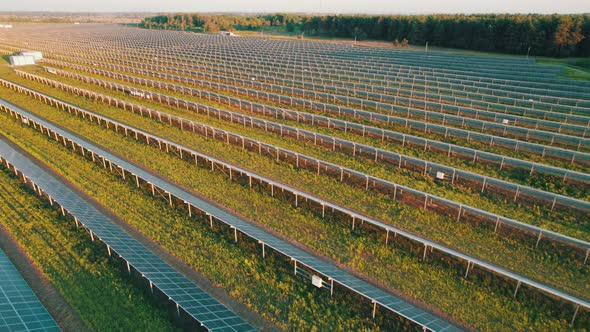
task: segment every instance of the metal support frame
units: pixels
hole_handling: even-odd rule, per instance
[[[372,301],[373,305],[372,318],[375,319],[376,315],[377,303],[376,301]]]
[[[334,291],[334,280],[331,278],[329,278],[330,282],[330,295],[332,298]]]
[[[570,323],[573,324],[578,313],[580,306],[581,305],[576,305],[576,309],[575,310],[572,318]]]
[[[515,289],[515,291],[513,297],[516,298],[518,291],[522,283],[521,281],[518,281],[517,285]]]
[[[467,278],[471,267],[472,267],[472,263],[473,262],[469,261],[468,262],[465,275],[464,278]]]
[[[542,233],[543,235],[542,231],[540,231],[535,245],[535,249],[538,248],[539,243],[542,237]]]

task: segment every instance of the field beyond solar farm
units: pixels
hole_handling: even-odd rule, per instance
[[[489,331],[587,331],[590,323],[590,87],[586,75],[552,60],[411,49],[406,50],[304,40],[239,37],[144,29],[112,24],[38,24],[0,30],[0,187],[1,223],[42,275],[67,303],[67,308],[56,308],[40,297],[61,328],[71,315],[89,330],[336,331],[476,330]],[[28,50],[42,51],[44,58],[29,66],[8,66],[8,55]],[[0,319],[0,331],[12,323]]]

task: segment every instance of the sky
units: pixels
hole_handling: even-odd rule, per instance
[[[0,11],[58,11],[81,12],[294,12],[317,13],[362,13],[415,14],[448,13],[538,13],[546,14],[557,13],[590,13],[590,0],[294,0],[217,0],[213,1],[201,0],[105,0],[95,1],[73,0],[32,0],[20,1],[0,0]]]

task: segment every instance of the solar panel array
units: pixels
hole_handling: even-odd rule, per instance
[[[4,252],[0,249],[0,331],[57,332],[61,330],[53,318],[46,309],[20,274]]]
[[[241,85],[250,84],[249,81],[235,82],[231,85],[182,78],[178,76],[158,75],[158,77],[179,81],[206,88],[222,90],[234,94],[254,96],[259,100],[277,101],[294,106],[307,105],[311,109],[335,116],[347,115],[370,122],[393,124],[420,129],[425,132],[437,133],[460,140],[481,142],[507,150],[523,152],[582,165],[590,165],[590,154],[583,151],[590,150],[590,139],[561,134],[562,130],[577,128],[584,134],[587,128],[580,126],[565,126],[560,123],[552,123],[559,133],[524,128],[498,123],[498,114],[490,115],[495,121],[487,121],[465,118],[466,112],[458,109],[452,114],[442,114],[438,112],[406,109],[402,107],[391,111],[393,115],[384,114],[331,105],[299,98],[288,97],[287,101],[282,94],[273,95],[256,90],[237,87]],[[242,99],[208,91],[125,75],[118,72],[109,72],[85,66],[47,60],[47,63],[68,67],[143,85],[179,92],[186,95],[197,96],[229,105],[239,105],[240,109],[251,111],[258,114],[265,114],[309,123],[328,123],[335,127],[342,127],[351,132],[363,133],[388,140],[402,142],[407,144],[434,145],[434,141],[420,138],[413,135],[403,135],[393,131],[328,117],[255,103]],[[48,68],[57,74],[104,85],[98,79]],[[504,161],[509,167],[524,161],[504,157]],[[482,158],[502,160],[496,154],[484,153]],[[462,149],[456,145],[449,144],[445,152],[449,151],[454,152]],[[513,125],[517,120],[509,116],[499,115],[502,120],[511,121]],[[548,145],[527,142],[529,138]],[[537,172],[543,172],[543,166],[536,164]],[[566,171],[567,176],[575,178],[582,175],[571,174]],[[317,96],[319,92],[311,91],[309,97]],[[479,119],[484,112],[477,110],[476,114]],[[571,150],[555,146],[557,144],[563,145]],[[536,120],[533,126],[537,128],[540,121]],[[483,129],[494,134],[482,133]],[[473,156],[474,151],[464,158]],[[116,67],[123,71],[130,69]],[[338,97],[326,97],[331,100]],[[142,69],[141,74],[147,74]],[[146,96],[150,93],[144,92]]]
[[[27,118],[30,124],[36,124],[72,143],[103,160],[108,160],[109,164],[115,165],[143,180],[147,183],[152,184],[164,192],[211,216],[297,262],[325,276],[334,282],[351,291],[371,300],[375,304],[379,305],[429,330],[436,331],[452,331],[461,330],[452,324],[425,310],[375,286],[337,267],[298,247],[275,236],[245,220],[232,214],[221,208],[195,196],[181,188],[167,181],[155,176],[143,169],[81,138],[70,132],[56,126],[25,110],[0,99],[0,104]],[[49,181],[45,172],[14,152],[7,150],[12,148],[0,142],[0,155],[8,154],[5,158],[11,160],[17,168],[27,175],[34,183]],[[105,224],[103,217],[91,217],[86,219],[86,227],[106,243],[113,238],[122,239],[129,236],[114,224]],[[74,213],[84,206],[78,197],[62,184],[57,183],[54,189],[47,192],[67,210],[73,209]],[[132,250],[131,257],[125,258],[133,265],[138,263],[132,259],[139,259]],[[89,206],[84,215],[100,213]],[[125,250],[129,245],[129,241],[124,240],[119,242]],[[142,259],[139,266],[150,263]],[[124,252],[117,252],[122,257],[126,257]],[[56,193],[62,198],[61,202],[57,199]],[[195,311],[195,317],[199,318],[199,313]],[[177,287],[171,283],[169,287]],[[110,235],[113,231],[117,236]],[[155,256],[152,261],[159,259]],[[116,251],[117,247],[111,246]],[[185,303],[179,300],[179,304]],[[191,304],[195,301],[190,299]]]
[[[518,191],[517,202],[529,205],[542,204],[555,208],[576,209],[590,213],[590,203],[585,201],[509,182],[448,166],[342,139],[327,135],[299,129],[272,121],[262,120],[204,105],[200,105],[161,94],[156,93],[69,72],[46,66],[46,70],[56,74],[77,79],[119,91],[132,91],[150,100],[160,100],[165,104],[174,104],[177,100],[179,108],[197,109],[201,113],[217,118],[222,117],[231,121],[279,133],[283,136],[293,137],[304,141],[313,136],[315,141],[333,142],[334,148],[355,155],[371,159],[376,162],[394,165],[435,177],[438,171],[444,173],[451,184],[462,184],[485,192],[487,188],[502,188],[497,191],[491,190],[487,191],[492,194],[507,193],[506,196],[514,197]],[[225,98],[214,93],[138,78],[134,78],[119,73],[109,72],[109,77],[127,80],[149,86],[159,86],[186,94],[194,95],[229,104],[239,104],[241,109],[284,119],[295,119],[299,122],[313,123],[331,128],[338,128],[348,132],[401,142],[412,146],[412,136],[399,134],[392,131],[341,120],[295,111],[258,104],[232,98]],[[528,171],[541,172],[545,170],[554,175],[558,174],[572,182],[578,181],[583,184],[590,184],[590,175],[556,168],[548,168],[543,165],[499,156],[495,159],[506,167],[517,165]],[[84,89],[80,89],[52,80],[16,70],[18,74],[65,90],[72,91],[80,95],[92,96],[96,99],[108,100],[115,99],[100,95]],[[453,154],[452,149],[466,150],[461,147],[454,147],[437,144],[438,148],[444,152]],[[94,73],[106,73],[102,70],[70,64],[66,64],[77,69],[84,69]],[[491,155],[479,152],[479,159],[488,161]],[[142,108],[138,104],[131,109]],[[129,103],[121,101],[117,105]],[[180,122],[190,122],[179,118]],[[585,157],[577,158],[583,162]],[[57,63],[49,59],[48,63]],[[378,117],[371,116],[372,121]],[[415,137],[414,140],[425,141]]]
[[[29,161],[32,156],[20,153],[3,141],[0,141],[0,157],[7,161],[49,196],[55,202],[64,208],[95,236],[109,247],[110,251],[117,254],[162,292],[181,309],[191,316],[208,330],[228,332],[236,331],[252,331],[256,330],[241,318],[169,265],[122,229],[103,214],[70,189],[60,180]]]
[[[260,38],[230,38],[188,33],[123,28],[110,25],[77,27],[53,26],[69,36],[63,40],[31,26],[8,32],[0,44],[0,52],[32,46],[45,52],[48,64],[62,68],[46,67],[48,72],[36,75],[18,70],[19,76],[105,103],[180,129],[193,132],[296,167],[332,177],[350,185],[423,210],[442,214],[470,227],[480,227],[505,237],[502,244],[514,240],[527,247],[532,234],[537,247],[542,239],[552,247],[542,245],[537,254],[529,253],[532,259],[544,252],[574,254],[554,268],[576,269],[568,259],[582,258],[581,268],[588,262],[590,247],[580,224],[590,205],[584,192],[590,188],[590,138],[590,82],[569,81],[558,78],[560,67],[538,65],[527,59],[464,56],[433,52],[420,52],[294,41],[273,41]],[[572,324],[581,307],[585,313],[590,306],[582,282],[561,281],[554,275],[534,275],[538,266],[525,264],[514,273],[508,266],[524,257],[506,254],[506,258],[487,257],[495,265],[476,258],[491,248],[472,249],[474,254],[453,250],[453,246],[466,247],[458,242],[447,244],[436,234],[439,243],[428,240],[427,230],[405,231],[373,217],[359,215],[347,208],[298,190],[295,182],[285,185],[168,140],[4,80],[3,85],[68,112],[94,120],[99,124],[193,163],[229,174],[229,180],[256,182],[263,190],[283,189],[285,200],[304,201],[313,212],[332,212],[342,221],[361,221],[375,231],[386,231],[386,245],[391,232],[424,247],[424,258],[428,249],[437,249],[435,256],[451,257],[467,264],[467,273],[475,265],[502,276],[503,281],[517,280],[515,295],[522,283],[575,304]],[[299,153],[264,142],[269,133],[295,139],[298,145],[314,144],[320,150],[341,152],[349,159],[360,158],[389,167],[412,171],[419,179],[404,186]],[[265,137],[259,141],[228,131],[159,111],[130,102],[128,98],[174,107],[228,122],[219,126],[243,125],[245,134]],[[168,199],[198,210],[204,210],[156,183],[140,178]],[[84,147],[34,119],[33,126],[85,151]],[[118,98],[77,87],[91,85],[128,93],[130,97]],[[453,189],[433,197],[437,189],[423,189],[428,180]],[[542,222],[536,212],[557,217],[544,228],[535,226]],[[104,166],[120,165],[103,155],[95,155]],[[114,168],[123,178],[137,174],[121,166]],[[474,201],[463,196],[447,199],[455,189],[462,195],[478,194]],[[82,81],[71,85],[60,83],[66,78]],[[236,231],[246,231],[213,216]],[[55,80],[48,79],[49,73],[62,76]],[[517,213],[522,204],[531,210]],[[27,113],[11,113],[16,119]],[[502,200],[511,205],[503,211]],[[27,35],[27,43],[16,37]],[[554,265],[541,263],[538,269]]]
[[[39,96],[50,98],[53,102],[66,108],[70,107],[91,117],[95,117],[97,123],[103,123],[108,127],[110,122],[112,127],[124,131],[137,138],[139,133],[141,141],[145,137],[149,141],[155,141],[162,147],[175,147],[178,151],[183,150],[181,154],[188,154],[209,160],[228,169],[232,169],[235,174],[246,174],[250,177],[271,184],[277,188],[285,189],[303,198],[319,203],[323,206],[342,212],[355,218],[372,224],[425,245],[425,248],[431,247],[473,264],[483,267],[498,274],[518,281],[518,285],[523,283],[576,304],[585,308],[590,308],[590,303],[584,300],[530,279],[511,272],[494,265],[433,242],[370,218],[355,213],[347,209],[279,183],[231,165],[211,157],[156,136],[121,123],[115,120],[91,112],[70,104],[59,101],[41,93],[35,92]],[[52,131],[56,130],[54,126],[48,125],[46,121],[24,110],[18,108],[11,104],[0,101],[3,104],[29,119],[48,127]],[[184,197],[178,195],[176,191],[164,187],[164,191],[184,202],[193,204]],[[102,157],[106,158],[115,164],[120,165],[120,159],[113,160],[100,153]],[[122,167],[134,175],[138,175],[137,170]],[[193,205],[198,209],[203,210],[199,205]],[[141,177],[149,183],[155,182]],[[29,91],[35,91],[28,88],[20,87]],[[235,228],[243,232],[240,227]],[[260,240],[257,236],[253,238]]]
[[[454,214],[458,215],[458,220],[466,215],[479,221],[486,221],[495,225],[506,224],[526,232],[557,241],[582,251],[585,265],[590,253],[590,243],[585,241],[502,216],[471,206],[459,203],[405,186],[400,185],[337,165],[298,153],[257,142],[258,150],[264,145],[273,158],[281,159],[278,155],[282,153],[300,168],[300,163],[296,160],[311,161],[310,165],[317,165],[318,173],[321,167],[325,169],[324,173],[340,174],[341,182],[345,177],[364,185],[367,190],[369,186],[382,187],[395,193],[393,199],[409,204],[426,208],[439,205],[451,208]],[[271,122],[266,120],[257,120],[247,116],[203,105],[183,101],[177,105],[181,108],[186,106],[203,107],[204,111],[215,117],[230,113],[229,118],[236,120],[243,119],[243,124],[268,129],[275,127],[274,131],[286,136],[306,137],[310,141],[320,141],[329,146],[351,146],[352,154],[358,156],[367,155],[373,159],[386,160],[388,157],[401,165],[402,161],[406,164],[416,162],[415,158],[404,156],[368,146]],[[475,188],[498,187],[510,190],[514,198],[522,197],[518,202],[533,205],[541,201],[553,209],[558,203],[562,207],[584,211],[589,211],[590,203],[584,201],[550,193],[457,169],[440,166],[447,173],[453,174],[452,181],[460,182],[459,178],[467,182],[475,180],[482,184]],[[203,125],[118,99],[68,85],[33,74],[16,70],[18,75],[56,86],[68,91],[95,98],[135,112],[149,114],[150,118],[157,118],[167,124],[172,124],[174,120],[180,122],[180,127],[194,132],[196,127],[208,127]],[[0,78],[1,83],[19,91],[42,97],[50,104],[56,103],[64,105],[122,127],[127,127],[131,131],[137,130],[110,118],[101,116],[55,99],[47,95]],[[162,100],[166,104],[174,104],[178,99],[147,91],[134,89],[134,91]],[[212,137],[229,142],[229,132],[209,127]],[[436,172],[439,165],[422,160],[424,172]],[[115,83],[104,82],[105,86],[111,86],[122,91],[128,91],[126,87]],[[402,200],[401,191],[407,196],[412,195],[416,200]],[[240,136],[235,143],[244,146],[245,138]],[[434,211],[448,215],[449,210],[443,209]],[[164,140],[165,144],[174,145],[174,143]],[[147,133],[142,132],[143,136],[153,136]],[[582,173],[577,173],[584,177],[589,175]],[[565,170],[570,176],[572,172]],[[396,196],[399,190],[401,196]]]

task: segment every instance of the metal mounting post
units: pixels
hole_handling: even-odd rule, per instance
[[[464,279],[465,278],[469,277],[468,276],[469,271],[471,267],[472,263],[471,261],[468,261],[467,267],[465,275]]]
[[[517,293],[520,287],[522,282],[520,281],[518,281],[513,297],[514,296],[515,299],[517,294]]]
[[[571,324],[573,324],[577,315],[578,311],[580,307],[580,305],[577,305],[573,316],[571,320]]]
[[[538,248],[539,243],[542,237],[542,231],[540,231],[538,237],[538,238],[535,245],[535,249]]]
[[[372,318],[375,319],[376,314],[377,302],[373,301],[373,305]]]
[[[332,278],[329,278],[330,282],[330,295],[333,296],[334,286],[334,282]]]

